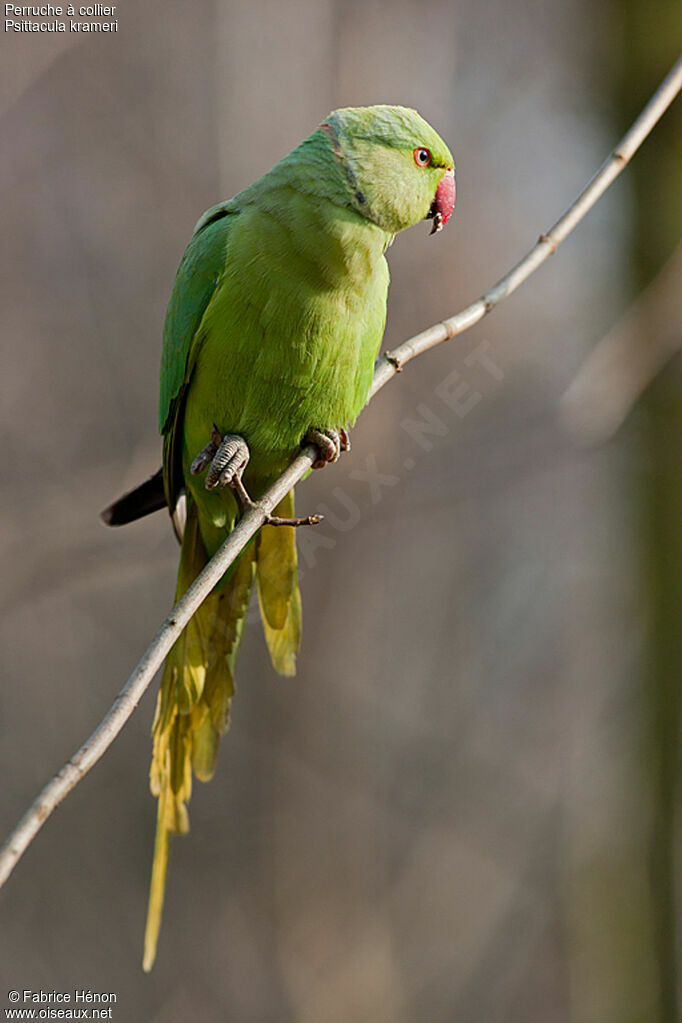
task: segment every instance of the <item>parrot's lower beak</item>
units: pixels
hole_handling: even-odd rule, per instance
[[[433,219],[431,234],[437,233],[445,226],[453,211],[455,204],[456,189],[455,184],[454,168],[450,168],[446,172],[437,188],[435,196],[426,219]]]

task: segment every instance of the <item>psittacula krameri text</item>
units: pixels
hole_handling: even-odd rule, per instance
[[[346,428],[354,422],[367,399],[385,323],[389,274],[385,253],[396,233],[429,217],[440,230],[452,213],[455,197],[453,157],[439,136],[414,110],[396,106],[336,109],[313,133],[249,188],[208,210],[198,222],[178,270],[165,321],[161,370],[159,426],[163,437],[163,470],[102,513],[106,522],[116,526],[166,505],[173,515],[183,494],[186,506],[176,597],[180,597],[221,544],[240,515],[239,491],[257,498],[284,470],[305,440],[318,444],[318,467],[335,460],[347,444]],[[254,580],[266,639],[274,669],[292,676],[302,628],[294,527],[265,525],[191,620],[166,659],[153,728],[152,792],[158,799],[158,816],[143,965],[149,971],[154,961],[162,911],[170,836],[187,832],[192,775],[206,782],[214,774],[220,739],[229,725],[235,661]],[[275,509],[280,518],[294,519],[293,491]]]

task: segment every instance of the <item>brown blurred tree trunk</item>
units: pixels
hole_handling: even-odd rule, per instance
[[[679,835],[681,799],[678,745],[680,734],[682,651],[682,365],[678,356],[661,374],[642,399],[643,423],[641,438],[642,469],[638,481],[642,498],[641,583],[648,620],[644,683],[646,780],[651,799],[651,819],[649,839],[649,877],[654,947],[660,1002],[659,1020],[674,1023],[679,1019],[679,874],[682,863],[675,835]],[[654,278],[679,242],[682,232],[682,109],[676,104],[633,163],[631,178],[634,191],[633,230],[630,243],[634,295]],[[624,125],[634,116],[645,96],[682,49],[682,11],[678,0],[657,0],[650,4],[629,0],[616,8],[623,25],[623,50],[616,90]],[[641,344],[655,343],[656,339],[642,332]]]
[[[573,689],[578,693],[572,757],[567,776],[567,869],[566,898],[572,1023],[677,1023],[679,1016],[678,964],[679,896],[681,797],[677,748],[682,710],[679,690],[682,679],[682,460],[678,454],[682,429],[682,365],[678,356],[648,389],[636,412],[636,423],[620,441],[600,453],[600,472],[621,474],[625,452],[633,466],[627,479],[636,508],[638,550],[632,565],[628,516],[624,525],[622,557],[610,565],[596,605],[574,608]],[[676,102],[629,167],[623,211],[631,227],[624,256],[629,265],[632,299],[657,275],[679,242],[682,231],[682,103]],[[655,0],[651,5],[625,0],[610,9],[612,33],[603,61],[612,63],[611,97],[617,120],[612,134],[621,135],[678,55],[682,33],[679,0]],[[664,339],[657,335],[679,316],[679,297],[670,295],[670,316],[657,314],[641,331],[640,345],[661,345]],[[625,651],[616,651],[608,631],[609,620],[620,621],[614,636]],[[602,646],[590,642],[590,629],[598,628]]]

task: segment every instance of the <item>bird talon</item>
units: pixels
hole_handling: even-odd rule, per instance
[[[336,462],[342,452],[350,450],[350,440],[345,429],[336,430],[332,428],[323,430],[312,428],[305,434],[304,443],[312,443],[318,448],[319,456],[312,464],[312,469],[320,469],[325,467],[327,463]]]
[[[209,442],[191,463],[190,472],[196,476],[208,468],[205,483],[206,489],[212,490],[218,487],[234,486],[237,479],[241,480],[241,476],[250,458],[250,454],[247,444],[240,435],[226,434],[222,437],[214,424]]]
[[[190,473],[194,475],[199,475],[211,464],[218,450],[218,445],[212,439],[194,459],[190,467]]]

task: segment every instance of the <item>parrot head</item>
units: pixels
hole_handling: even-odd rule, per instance
[[[450,151],[437,133],[415,110],[398,106],[377,105],[368,107],[344,108],[332,112],[319,129],[326,134],[347,179],[351,194],[351,203],[355,210],[388,232],[394,234],[424,219],[433,219],[432,233],[439,231],[445,226],[454,208],[455,200],[454,162]]]

